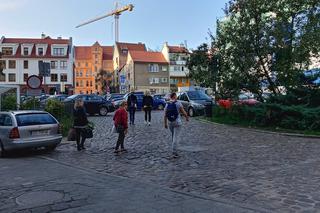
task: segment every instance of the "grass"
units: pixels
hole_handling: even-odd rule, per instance
[[[68,132],[73,125],[73,121],[70,117],[66,116],[64,116],[60,119],[59,120],[59,121],[62,127],[62,134],[65,138],[68,134]]]
[[[250,128],[253,129],[269,131],[277,132],[281,133],[285,133],[302,134],[308,136],[320,136],[320,132],[318,131],[305,130],[303,131],[299,130],[285,129],[274,126],[275,127],[260,127],[251,125],[250,122],[239,119],[231,118],[232,117],[225,115],[227,116],[215,117],[208,118],[204,117],[202,117],[199,119],[205,120],[211,122],[222,124],[230,125],[238,127]]]

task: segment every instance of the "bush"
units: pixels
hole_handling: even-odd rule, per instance
[[[40,108],[40,101],[37,99],[33,97],[33,98],[27,100],[21,104],[20,109],[23,110],[36,110]]]
[[[313,131],[320,131],[320,107],[310,108],[301,105],[299,106],[288,106],[277,104],[260,104],[255,106],[241,106],[237,105],[228,110],[220,107],[216,107],[213,112],[215,117],[224,117],[229,119],[233,121],[233,123],[240,124],[244,124],[252,126],[265,127],[277,127],[281,128],[294,130]]]
[[[17,108],[17,103],[16,96],[14,95],[6,95],[3,99],[1,105],[1,110],[3,111],[7,111],[16,110]]]

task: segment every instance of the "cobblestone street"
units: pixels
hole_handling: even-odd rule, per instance
[[[89,119],[96,124],[95,137],[87,142],[87,151],[77,152],[74,143],[63,143],[54,153],[46,154],[48,158],[87,169],[92,169],[99,172],[128,178],[142,182],[149,183],[179,191],[214,199],[221,199],[252,206],[274,212],[320,212],[320,139],[305,138],[258,132],[240,128],[204,123],[194,119],[184,125],[181,142],[179,146],[180,158],[172,160],[169,150],[169,131],[163,128],[162,118],[163,112],[154,112],[152,124],[150,127],[144,125],[142,112],[138,112],[136,125],[129,128],[129,134],[125,141],[125,145],[129,152],[118,156],[113,155],[113,149],[116,139],[116,135],[110,133],[112,122],[112,113],[106,117],[93,117]]]

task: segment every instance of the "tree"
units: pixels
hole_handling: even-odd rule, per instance
[[[103,93],[106,91],[107,91],[107,87],[109,87],[109,89],[112,81],[112,73],[109,72],[105,70],[101,69],[100,68],[99,72],[98,72],[95,81],[96,79],[96,84],[99,85]]]
[[[281,94],[280,88],[283,87],[287,89],[297,87],[301,85],[300,77],[302,72],[308,67],[312,55],[319,56],[320,48],[320,2],[317,0],[308,0],[304,1],[296,0],[231,0],[226,6],[225,12],[226,16],[223,20],[218,21],[217,33],[215,39],[214,46],[218,49],[220,57],[220,63],[218,79],[221,90],[229,91],[234,90],[247,90],[256,94],[262,99],[263,88],[266,87],[274,94]]]

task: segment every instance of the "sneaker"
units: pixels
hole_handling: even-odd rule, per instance
[[[146,121],[144,121],[144,124],[147,125],[149,123]]]
[[[115,150],[114,152],[115,154],[119,154],[121,152],[119,150]]]
[[[148,122],[148,126],[151,126],[151,122]]]
[[[173,158],[178,158],[179,156],[177,152],[173,152]]]
[[[121,152],[127,153],[128,151],[125,149],[121,149]]]

